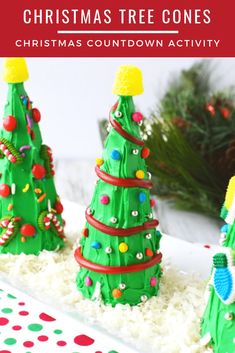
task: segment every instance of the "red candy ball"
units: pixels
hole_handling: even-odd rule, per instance
[[[143,115],[139,112],[134,112],[132,115],[132,119],[133,121],[138,123],[143,119]]]
[[[100,198],[100,203],[106,205],[108,204],[110,200],[108,196],[106,195],[102,195]]]
[[[150,152],[149,148],[145,147],[144,147],[141,152],[141,157],[145,159],[149,157],[150,153]]]
[[[57,201],[54,206],[55,209],[58,214],[61,214],[63,211],[63,206],[61,202]]]
[[[32,110],[32,114],[33,120],[37,123],[39,123],[41,119],[41,115],[40,111],[36,108],[33,108]]]
[[[20,229],[20,233],[24,236],[29,237],[34,236],[36,233],[36,228],[30,224],[24,224]]]
[[[4,197],[4,198],[9,196],[11,192],[11,189],[9,185],[5,184],[1,184],[0,187],[0,196]]]
[[[154,199],[150,199],[150,207],[153,208],[155,206],[156,202]]]
[[[46,171],[44,167],[45,166],[43,166],[39,164],[34,164],[36,165],[33,165],[32,169],[32,173],[35,179],[41,179],[45,177],[46,175]]]
[[[17,121],[15,117],[10,115],[5,118],[4,118],[3,122],[3,126],[6,131],[10,132],[16,129],[17,123]]]

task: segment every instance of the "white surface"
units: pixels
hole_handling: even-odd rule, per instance
[[[141,353],[206,353],[199,341],[200,319],[205,306],[204,299],[205,281],[210,271],[210,265],[213,249],[205,249],[202,244],[191,244],[169,236],[163,236],[161,248],[164,258],[162,265],[163,271],[159,295],[151,298],[144,304],[133,307],[126,305],[118,305],[114,308],[108,305],[89,301],[83,297],[76,287],[75,280],[79,267],[74,258],[74,250],[71,245],[76,246],[74,239],[78,238],[80,229],[84,227],[84,208],[68,201],[64,201],[65,210],[64,217],[67,222],[66,230],[68,238],[67,245],[64,250],[57,253],[53,252],[42,252],[39,256],[27,255],[0,255],[0,271],[2,276],[40,300],[50,304],[55,308],[71,312],[72,317],[78,320],[81,316],[87,319],[93,324],[104,329],[135,347]],[[127,348],[123,348],[120,353],[131,353]],[[196,272],[199,276],[194,275]]]
[[[143,95],[135,97],[136,106],[145,114],[158,104],[158,98],[164,93],[166,85],[173,75],[183,69],[189,68],[193,62],[200,59],[182,58],[28,58],[28,63],[30,74],[30,79],[25,85],[26,89],[34,104],[42,112],[42,119],[41,126],[44,142],[53,148],[55,155],[59,157],[67,157],[86,158],[95,156],[101,149],[97,120],[108,116],[109,109],[116,99],[112,94],[112,88],[115,71],[120,64],[131,64],[138,65],[143,72],[145,91]],[[219,75],[215,74],[215,83],[221,87],[235,83],[235,58],[224,58],[222,59],[212,59]],[[2,114],[6,98],[7,86],[0,79],[0,110]],[[0,59],[0,72],[2,65],[3,59]]]

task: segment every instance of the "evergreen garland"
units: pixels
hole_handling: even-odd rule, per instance
[[[229,179],[235,173],[235,126],[234,93],[231,88],[226,92],[215,92],[212,85],[212,71],[208,61],[203,61],[193,65],[189,70],[182,71],[179,76],[170,83],[168,88],[160,103],[160,108],[151,114],[150,119],[146,119],[143,129],[147,145],[152,151],[148,164],[155,180],[155,191],[158,195],[170,197],[174,200],[176,206],[185,209],[198,211],[213,216],[217,216],[223,200],[226,187]]]

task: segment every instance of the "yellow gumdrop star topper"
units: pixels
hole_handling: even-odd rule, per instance
[[[144,91],[143,86],[142,72],[141,71],[138,67],[130,65],[124,65],[119,67],[118,71],[116,73],[115,81],[113,87],[113,92],[115,95],[122,96],[133,96],[141,94]]]
[[[228,185],[225,199],[225,206],[227,210],[229,210],[233,202],[233,201],[235,194],[235,176],[233,176],[230,180]]]
[[[28,70],[26,62],[24,58],[7,58],[4,63],[3,76],[3,80],[8,83],[20,83],[25,81],[29,78]]]

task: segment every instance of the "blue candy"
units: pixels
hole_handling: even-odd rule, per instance
[[[121,155],[119,151],[114,149],[111,153],[112,154],[110,154],[112,159],[116,160],[120,160],[121,159]]]
[[[140,192],[138,196],[139,200],[140,203],[144,203],[145,202],[147,197],[145,193],[144,192]]]
[[[101,243],[100,243],[96,241],[94,241],[93,243],[92,241],[91,247],[95,249],[100,249],[101,247]]]

